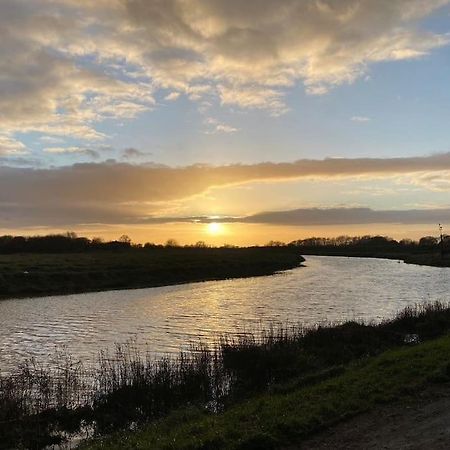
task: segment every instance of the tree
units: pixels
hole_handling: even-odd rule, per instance
[[[419,241],[419,245],[422,246],[426,246],[430,247],[435,246],[438,244],[438,240],[436,237],[432,236],[424,236],[426,237],[422,237]]]
[[[286,246],[286,244],[285,243],[281,241],[271,240],[265,245],[268,247],[277,247]]]
[[[131,238],[127,235],[123,234],[125,235],[123,235],[119,238],[119,242],[122,242],[120,243],[131,245]]]
[[[179,244],[175,239],[171,238],[167,240],[165,244],[166,247],[179,247]]]
[[[92,245],[97,246],[101,245],[105,242],[104,241],[101,237],[94,237],[92,240]]]

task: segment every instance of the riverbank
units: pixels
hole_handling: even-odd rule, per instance
[[[322,256],[360,257],[367,258],[377,258],[403,261],[404,263],[411,264],[438,267],[450,267],[450,254],[446,254],[443,258],[439,252],[416,253],[400,252],[391,252],[367,250],[357,250],[341,248],[331,249],[308,249],[300,248],[301,255]]]
[[[110,449],[175,449],[179,450],[210,449],[257,450],[282,449],[286,450],[330,448],[336,449],[365,448],[448,448],[450,441],[446,419],[448,415],[448,395],[450,391],[450,337],[446,336],[417,346],[389,350],[378,356],[356,362],[345,368],[341,374],[321,381],[297,385],[293,383],[278,388],[273,392],[250,399],[218,415],[212,415],[199,411],[183,411],[134,433],[118,433],[106,439],[88,444],[81,448],[88,450]],[[375,419],[379,430],[389,429],[389,434],[378,436],[372,426],[372,436],[359,427]],[[420,439],[408,441],[403,429],[413,436],[419,425],[428,432],[420,434]],[[395,412],[403,416],[397,429],[393,429]],[[416,404],[416,414],[411,414],[410,407]],[[425,400],[430,391],[435,400]],[[406,446],[397,446],[397,442],[403,442]],[[335,426],[342,428],[333,432]],[[431,409],[435,414],[426,413]]]
[[[233,407],[222,414],[213,415],[198,411],[183,411],[152,425],[136,433],[120,433],[102,441],[86,445],[85,449],[130,449],[134,448],[153,449],[269,449],[282,448],[286,449],[315,448],[320,442],[325,444],[322,448],[360,448],[351,446],[351,440],[341,447],[335,445],[340,441],[327,439],[327,434],[324,430],[390,402],[396,403],[396,409],[401,405],[409,405],[431,388],[441,394],[450,392],[450,337],[446,336],[419,345],[388,350],[378,356],[355,361],[336,373],[328,373],[309,380],[298,380],[273,388],[271,392],[258,396]],[[383,448],[395,448],[395,439],[401,438],[400,432],[396,434],[391,432],[392,447],[385,438]],[[385,415],[379,422],[385,426],[392,420]],[[322,435],[314,441],[307,440],[318,432]],[[414,415],[409,420],[409,428],[414,427]],[[449,435],[439,438],[449,444]],[[327,442],[333,442],[333,447],[325,447]]]
[[[446,335],[450,329],[450,306],[436,303],[405,309],[392,320],[368,325],[352,322],[337,326],[324,326],[307,329],[301,326],[270,328],[252,334],[219,336],[216,345],[197,344],[190,352],[160,360],[150,359],[131,346],[118,346],[114,355],[101,355],[97,366],[86,369],[69,357],[62,358],[55,371],[46,369],[37,360],[0,379],[0,448],[40,448],[60,442],[67,436],[79,435],[86,427],[97,434],[97,439],[86,444],[87,448],[216,449],[267,449],[297,445],[318,431],[383,403],[407,396],[433,382],[447,382],[450,372],[450,337]]]
[[[98,291],[154,287],[194,282],[269,275],[299,266],[304,260],[297,249],[286,247],[216,248],[197,248],[168,247],[164,248],[133,248],[113,251],[109,250],[88,251],[76,253],[28,253],[0,255],[0,299],[81,293]]]

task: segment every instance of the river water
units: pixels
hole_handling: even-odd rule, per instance
[[[172,353],[188,348],[189,342],[201,340],[211,343],[219,333],[234,333],[251,330],[274,323],[302,323],[308,325],[330,321],[338,322],[350,319],[380,320],[391,316],[407,305],[438,300],[446,302],[450,300],[450,268],[438,268],[410,265],[393,260],[358,258],[307,256],[304,266],[272,276],[197,283],[155,288],[0,301],[0,371],[7,372],[24,360],[33,357],[44,363],[53,359],[56,349],[64,348],[77,360],[82,360],[87,366],[95,361],[100,350],[114,348],[115,343],[123,343],[132,340],[140,347],[157,355]]]

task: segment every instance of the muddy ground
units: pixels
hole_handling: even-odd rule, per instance
[[[343,450],[387,449],[432,450],[450,449],[450,386],[443,386],[420,394],[405,402],[380,407],[372,411],[353,418],[317,435],[300,446],[288,450],[322,450],[326,449]]]

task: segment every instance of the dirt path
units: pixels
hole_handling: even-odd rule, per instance
[[[317,449],[350,450],[380,449],[437,450],[450,449],[450,386],[437,390],[429,391],[401,404],[383,406],[374,411],[354,418],[320,434],[302,444],[297,450]]]

